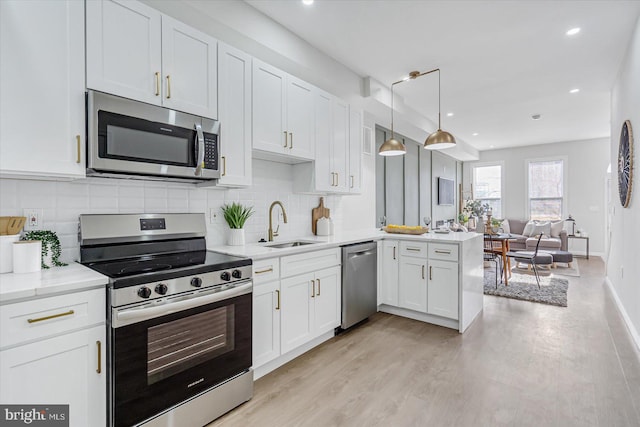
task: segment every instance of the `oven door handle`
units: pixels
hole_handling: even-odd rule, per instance
[[[252,282],[247,282],[234,288],[212,293],[202,292],[180,298],[176,298],[165,303],[148,307],[147,306],[127,308],[115,310],[112,322],[112,327],[116,328],[182,311],[231,298],[251,293],[253,287]]]

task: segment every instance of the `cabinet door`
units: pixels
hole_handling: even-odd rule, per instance
[[[361,193],[362,145],[363,126],[362,123],[362,111],[350,108],[349,113],[349,160],[349,192],[356,194]]]
[[[348,104],[338,99],[334,98],[332,108],[333,112],[332,119],[332,127],[333,131],[331,160],[332,162],[332,170],[336,175],[336,184],[332,191],[341,192],[348,192],[349,188],[348,166],[349,136],[349,108]]]
[[[253,366],[255,368],[280,356],[280,282],[276,281],[256,286],[254,286],[253,293]]]
[[[0,173],[6,174],[69,177],[76,178],[85,176],[84,145],[85,126],[84,97],[84,3],[77,1],[2,1],[0,3],[0,150]]]
[[[311,85],[291,76],[287,76],[286,97],[287,102],[286,106],[287,116],[286,129],[288,133],[288,148],[291,155],[302,158],[310,159],[314,159],[314,148],[315,144],[314,133],[314,102],[313,89]]]
[[[429,260],[428,302],[428,313],[453,319],[458,319],[458,291],[459,287],[458,278],[458,263],[436,260]]]
[[[219,101],[220,107],[219,116],[221,124],[220,135],[220,148],[222,167],[222,173],[217,185],[224,186],[250,186],[252,182],[251,131],[251,57],[243,52],[224,44],[220,43],[218,47],[218,63]]]
[[[253,58],[253,71],[252,75],[253,85],[252,89],[253,97],[253,113],[252,117],[253,129],[253,148],[274,153],[283,154],[288,148],[288,134],[285,140],[285,104],[286,74],[282,71],[268,65]]]
[[[284,354],[293,349],[309,341],[313,338],[314,300],[315,294],[313,287],[314,273],[309,273],[281,280],[281,352]]]
[[[87,77],[87,88],[101,91],[157,105],[162,104],[161,35],[161,14],[156,10],[139,2],[114,0],[86,1]]]
[[[0,352],[0,401],[4,404],[69,404],[69,418],[71,427],[102,426],[106,425],[106,407],[105,326],[103,325],[13,348]]]
[[[315,328],[315,334],[316,336],[332,330],[340,325],[341,321],[341,270],[338,266],[316,272],[315,277]]]
[[[332,104],[332,96],[327,93],[321,91],[317,91],[315,97],[315,162],[315,190],[327,192],[332,191],[335,184],[335,179],[331,169],[331,142],[333,137],[331,128]]]
[[[398,306],[398,270],[399,266],[398,249],[398,241],[384,240],[382,246],[383,250],[381,290],[382,294],[380,301],[380,303],[394,306]]]
[[[427,288],[426,271],[427,263],[426,258],[402,257],[400,261],[399,282],[399,306],[405,308],[424,313],[427,313]]]
[[[162,19],[162,63],[163,85],[163,105],[170,108],[217,120],[217,40],[163,14]]]

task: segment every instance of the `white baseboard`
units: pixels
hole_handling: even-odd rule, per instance
[[[609,278],[610,277],[605,277],[605,282],[608,286],[618,309],[622,316],[624,321],[637,348],[640,352],[640,335],[633,324],[616,292],[615,288]]]

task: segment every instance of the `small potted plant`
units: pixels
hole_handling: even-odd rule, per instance
[[[239,203],[234,202],[229,205],[224,204],[221,208],[225,219],[230,228],[228,244],[232,246],[237,246],[244,245],[245,243],[244,225],[248,219],[254,212],[252,207],[246,207]]]
[[[502,220],[495,218],[491,218],[491,229],[494,234],[497,234],[502,224]]]
[[[459,223],[465,227],[469,219],[468,213],[463,212],[459,214],[457,218]]]
[[[54,266],[64,266],[68,265],[59,260],[61,253],[61,248],[59,238],[55,232],[47,230],[41,230],[37,231],[26,232],[22,240],[38,240],[42,242],[41,248],[41,266],[44,270]]]

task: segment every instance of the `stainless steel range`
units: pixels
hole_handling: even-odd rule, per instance
[[[252,397],[253,386],[252,357],[252,263],[250,259],[219,254],[206,250],[206,228],[203,214],[120,214],[116,215],[80,215],[81,263],[109,277],[108,299],[108,391],[109,425],[117,427],[137,425],[154,426],[202,426]]]

